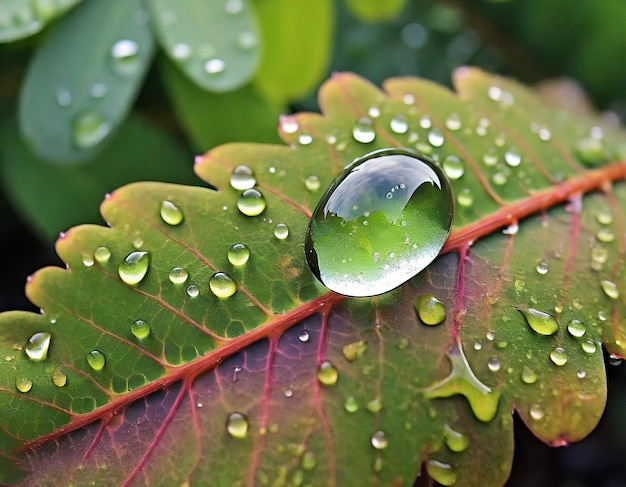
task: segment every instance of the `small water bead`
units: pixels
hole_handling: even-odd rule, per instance
[[[601,280],[600,285],[605,295],[612,299],[617,299],[619,296],[619,291],[617,286],[614,282],[607,280]]]
[[[586,372],[584,370],[580,369],[577,372],[577,377],[580,379],[582,379],[586,377]]]
[[[175,59],[180,60],[184,60],[188,59],[191,55],[191,48],[188,44],[182,43],[178,43],[172,47],[171,55]]]
[[[374,105],[372,105],[368,110],[368,115],[372,118],[378,118],[381,114],[380,108],[378,106]]]
[[[250,256],[250,252],[247,246],[239,243],[240,244],[234,244],[228,251],[227,256],[229,261],[232,265],[239,266],[246,264]]]
[[[506,175],[502,172],[497,172],[492,175],[491,179],[493,183],[499,186],[506,184],[508,179]]]
[[[390,121],[390,127],[391,131],[397,134],[405,134],[408,130],[408,122],[406,116],[402,114],[394,116]]]
[[[346,171],[334,181],[321,199],[310,220],[305,243],[306,257],[311,270],[322,283],[333,291],[350,296],[371,296],[384,293],[402,284],[422,270],[437,256],[449,233],[453,214],[452,194],[445,175],[433,162],[416,152],[394,149],[382,149],[370,153],[347,166]],[[371,257],[376,251],[382,256],[376,262]],[[407,237],[413,245],[405,245]]]
[[[463,207],[468,207],[472,206],[474,199],[473,195],[469,189],[467,188],[463,188],[457,195],[457,203]]]
[[[373,414],[377,413],[381,411],[383,407],[383,404],[381,399],[377,397],[377,398],[371,400],[367,402],[365,406],[366,410]]]
[[[106,95],[107,91],[107,88],[105,84],[101,83],[95,83],[90,89],[90,95],[95,98],[102,98]]]
[[[578,141],[575,146],[575,153],[579,160],[585,165],[589,167],[596,167],[601,165],[606,161],[607,155],[602,140],[599,139],[593,138],[585,138]]]
[[[446,317],[446,312],[443,303],[430,294],[425,294],[418,299],[414,304],[419,317],[422,322],[427,325],[437,325],[442,323]]]
[[[429,144],[434,147],[440,147],[444,144],[445,140],[444,136],[443,135],[440,131],[436,129],[433,129],[429,131],[427,138]]]
[[[408,94],[404,94],[402,99],[404,104],[409,105],[410,105],[414,104],[415,100],[415,98],[413,94],[407,93]]]
[[[525,365],[522,370],[521,376],[521,380],[526,384],[532,384],[536,382],[538,377],[535,371],[527,366]]]
[[[426,115],[422,117],[419,122],[420,127],[424,129],[428,129],[432,127],[432,123],[431,119],[427,116]]]
[[[573,337],[578,338],[582,337],[586,332],[586,328],[584,324],[581,320],[576,319],[572,319],[568,322],[567,329],[568,331]]]
[[[27,378],[23,377],[18,377],[15,381],[15,386],[18,391],[22,393],[26,393],[30,391],[32,388],[33,384],[31,380]]]
[[[263,195],[257,190],[252,188],[244,191],[237,201],[237,207],[241,213],[247,216],[258,216],[266,209],[266,201]]]
[[[132,244],[136,249],[140,249],[143,246],[144,242],[143,238],[139,235],[136,235],[133,239]]]
[[[111,253],[109,249],[105,246],[99,246],[94,252],[94,257],[97,262],[101,264],[104,264],[108,262],[111,256]]]
[[[445,123],[446,128],[447,128],[452,131],[456,131],[462,128],[462,122],[460,116],[456,113],[452,113],[446,118]]]
[[[237,165],[232,171],[230,177],[230,184],[234,189],[243,191],[249,189],[253,188],[256,184],[256,180],[254,172],[249,166],[245,165]]]
[[[342,349],[342,353],[344,357],[348,362],[352,362],[361,357],[367,348],[367,342],[363,340],[359,340],[361,341],[352,342],[345,345]]]
[[[358,404],[356,400],[353,396],[349,396],[345,399],[344,404],[344,408],[348,413],[352,413],[357,412],[359,408]]]
[[[338,372],[336,368],[330,360],[325,360],[320,363],[317,369],[317,378],[320,383],[326,386],[330,386],[335,385],[338,379]]]
[[[50,345],[52,335],[48,332],[37,332],[30,337],[23,349],[27,356],[34,361],[42,361],[46,360]]]
[[[353,138],[358,142],[366,144],[374,141],[376,137],[376,134],[372,126],[372,123],[370,119],[366,117],[361,117],[357,122],[354,127],[352,131]]]
[[[388,440],[384,431],[380,430],[374,433],[371,438],[371,443],[374,448],[380,450],[385,449],[388,445]]]
[[[483,161],[485,165],[490,166],[495,166],[498,162],[499,159],[498,154],[496,149],[492,147],[492,148],[487,149],[487,150],[483,155]]]
[[[299,125],[294,117],[286,116],[280,116],[280,124],[281,128],[285,133],[290,134],[296,133],[299,129]]]
[[[308,176],[305,180],[305,186],[307,190],[312,191],[316,191],[320,189],[321,183],[319,177],[315,175],[310,175],[312,176]]]
[[[160,208],[160,215],[163,221],[169,225],[174,226],[178,225],[183,222],[184,216],[183,212],[174,202],[167,200],[162,200]]]
[[[298,336],[298,338],[300,342],[305,343],[309,341],[310,339],[310,333],[306,330],[302,330]]]
[[[493,341],[495,338],[495,332],[490,330],[490,331],[487,332],[486,337],[489,341]]]
[[[248,418],[244,414],[237,412],[233,412],[228,416],[226,424],[226,428],[228,433],[231,437],[241,439],[246,438],[249,426]]]
[[[300,134],[298,138],[298,143],[301,145],[308,145],[312,143],[313,141],[313,137],[309,134]]]
[[[614,241],[615,237],[615,236],[611,229],[607,228],[601,228],[596,234],[596,238],[600,241],[604,243],[609,243]]]
[[[103,353],[97,350],[93,350],[87,354],[87,360],[88,364],[93,370],[98,371],[102,370],[105,367],[106,359]]]
[[[213,75],[222,73],[226,68],[226,63],[221,59],[217,58],[213,58],[208,60],[205,64],[204,68],[206,73]]]
[[[101,142],[110,132],[112,127],[107,121],[101,113],[92,110],[88,110],[79,114],[73,121],[72,128],[73,138],[73,142],[77,147],[87,149],[95,146]]]
[[[550,352],[550,358],[553,363],[558,366],[562,366],[566,364],[568,360],[567,354],[563,348],[558,347]]]
[[[457,480],[457,476],[453,469],[451,465],[449,464],[432,459],[430,459],[426,465],[426,470],[429,476],[434,480],[440,484],[444,486],[451,486],[455,484]]]
[[[541,420],[544,416],[544,412],[540,405],[536,404],[533,404],[530,408],[529,412],[532,419],[537,420]]]
[[[538,263],[536,267],[536,270],[539,274],[543,275],[547,274],[548,270],[548,265],[546,261],[542,261]]]
[[[137,42],[127,39],[123,39],[116,42],[112,47],[111,54],[113,61],[113,67],[116,72],[121,75],[128,75],[133,73],[139,66],[138,58],[139,46]]]
[[[596,214],[596,219],[600,224],[604,225],[608,225],[612,223],[613,221],[613,217],[611,213],[607,210],[606,209],[601,211]]]
[[[581,347],[585,353],[589,354],[593,354],[596,353],[597,349],[596,343],[590,340],[588,340],[581,343]]]
[[[501,367],[501,364],[498,358],[494,356],[493,356],[488,359],[487,364],[488,367],[490,371],[495,372],[499,371]]]
[[[242,0],[227,0],[224,7],[226,12],[230,14],[236,14],[240,13],[243,9],[243,4]]]
[[[65,107],[70,105],[72,101],[72,95],[70,91],[66,88],[59,88],[56,93],[56,100],[58,105],[62,107]]]
[[[137,339],[142,340],[146,338],[150,335],[151,329],[149,324],[143,320],[139,319],[132,323],[130,328],[131,332]]]
[[[237,288],[236,284],[232,278],[223,272],[217,272],[211,277],[209,281],[209,285],[210,289],[214,295],[220,298],[227,298],[235,294]]]
[[[67,376],[59,369],[55,369],[53,373],[52,374],[52,381],[55,386],[60,387],[64,387],[67,383]]]
[[[143,280],[148,270],[150,258],[148,252],[144,251],[135,251],[127,255],[127,256],[118,267],[118,273],[121,279],[128,285],[136,285]]]
[[[194,298],[198,296],[199,294],[199,288],[195,285],[189,285],[186,291],[189,297]]]
[[[83,264],[86,267],[90,267],[94,265],[94,257],[90,254],[84,254],[82,258]]]
[[[452,155],[448,155],[443,162],[443,168],[445,172],[449,179],[454,180],[460,179],[464,173],[464,165],[460,158],[456,156]]]
[[[482,349],[482,342],[480,341],[476,341],[473,346],[474,350],[479,351]]]
[[[542,335],[546,335],[547,336],[555,334],[558,330],[558,323],[554,317],[548,313],[532,308],[525,309],[519,309],[529,326],[536,332]]]
[[[470,441],[468,436],[462,433],[458,432],[453,429],[446,423],[444,426],[444,437],[446,445],[451,451],[456,452],[461,452],[466,450],[469,445]]]
[[[289,235],[289,226],[283,223],[279,223],[275,226],[274,231],[274,235],[277,239],[282,240],[286,240]]]

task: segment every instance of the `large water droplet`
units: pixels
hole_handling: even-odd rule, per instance
[[[532,308],[525,309],[519,309],[525,318],[529,326],[536,332],[542,335],[546,335],[546,336],[555,334],[558,330],[558,324],[555,318],[548,313]]]
[[[220,298],[227,298],[235,294],[237,288],[236,284],[232,278],[223,272],[217,272],[210,278],[209,282],[209,286],[211,290],[214,295]]]
[[[230,185],[235,189],[243,191],[249,189],[253,188],[256,184],[256,179],[253,170],[249,166],[245,165],[239,165],[232,170],[230,177]]]
[[[239,266],[246,264],[249,258],[250,254],[248,247],[243,244],[234,244],[228,251],[227,257],[229,261],[232,265]]]
[[[170,225],[175,226],[181,224],[184,218],[184,215],[181,209],[177,205],[172,202],[168,200],[162,200],[160,208],[160,215],[164,222]]]
[[[422,322],[427,325],[437,325],[443,322],[446,317],[446,312],[443,303],[430,294],[425,294],[418,299],[414,304],[419,317]]]
[[[453,429],[446,423],[444,426],[444,434],[445,442],[447,446],[451,451],[456,452],[461,452],[467,449],[469,445],[469,440],[468,436],[462,433],[458,432]]]
[[[99,112],[89,110],[80,114],[74,119],[72,127],[73,131],[73,142],[77,147],[87,149],[95,146],[103,140],[111,131],[111,126]]]
[[[241,213],[247,216],[256,216],[261,214],[266,209],[266,202],[264,197],[257,189],[252,188],[244,191],[237,201],[237,206]]]
[[[601,287],[603,291],[606,295],[607,296],[612,299],[617,299],[619,296],[619,291],[616,284],[614,282],[607,280],[602,280],[600,283]]]
[[[286,224],[282,223],[278,223],[275,227],[274,230],[274,234],[277,239],[282,240],[286,240],[289,235],[289,228]]]
[[[579,338],[583,336],[586,332],[586,328],[584,324],[581,320],[575,319],[571,319],[568,323],[567,328],[568,332],[574,337]]]
[[[103,353],[97,350],[93,350],[87,354],[87,361],[89,365],[93,370],[98,371],[102,370],[105,367],[106,359]]]
[[[395,149],[383,149],[371,153],[354,161],[331,185],[320,201],[309,224],[305,245],[307,261],[312,271],[323,284],[335,292],[352,296],[373,296],[389,291],[402,284],[425,268],[438,254],[449,234],[453,213],[452,194],[447,180],[439,168],[429,160],[415,152]],[[372,257],[376,252],[381,256],[376,259]]]
[[[41,361],[46,360],[51,340],[51,333],[47,332],[39,332],[32,335],[28,340],[24,348],[26,354],[32,361]]]
[[[143,320],[140,319],[133,322],[130,328],[132,333],[137,339],[142,340],[146,338],[150,335],[151,329],[149,324]]]
[[[426,465],[426,469],[429,476],[434,480],[440,484],[446,486],[451,486],[455,484],[457,480],[457,476],[453,469],[451,465],[449,464],[432,459],[430,459]]]
[[[581,347],[585,353],[589,354],[593,354],[596,352],[597,348],[596,343],[590,340],[588,340],[581,343]]]
[[[505,153],[504,157],[505,163],[511,167],[516,167],[520,165],[522,161],[521,155],[516,148],[511,148]]]
[[[550,354],[550,358],[553,363],[558,366],[562,366],[566,364],[568,360],[567,354],[563,348],[558,347],[552,350]]]
[[[247,417],[243,414],[238,412],[234,412],[229,415],[227,419],[226,426],[227,431],[233,438],[244,439],[247,435],[249,424]]]
[[[448,155],[443,162],[443,168],[445,172],[449,179],[455,180],[459,179],[463,176],[464,172],[464,165],[460,158],[454,155]]]
[[[127,284],[132,285],[136,285],[143,280],[148,270],[149,264],[149,253],[145,251],[136,251],[130,253],[121,263],[118,268],[118,272],[121,279]]]
[[[538,377],[535,371],[527,366],[525,365],[522,370],[521,377],[522,381],[527,384],[532,384],[536,382]]]
[[[374,432],[371,438],[371,443],[373,447],[379,450],[385,449],[388,445],[388,441],[385,432],[381,430]]]
[[[188,278],[188,272],[185,268],[181,267],[173,267],[168,274],[168,277],[171,282],[175,284],[181,284],[185,283]]]
[[[338,379],[338,372],[336,368],[333,363],[328,360],[323,360],[318,367],[316,375],[320,383],[326,386],[330,386],[335,385]]]
[[[15,385],[16,389],[20,392],[25,393],[29,392],[32,388],[33,384],[31,380],[25,377],[18,377],[15,381]]]
[[[373,142],[376,137],[376,134],[373,129],[371,120],[367,117],[363,117],[358,120],[353,129],[352,134],[354,138],[357,142],[364,143],[369,143]]]
[[[135,41],[127,39],[116,41],[111,50],[112,62],[114,70],[121,75],[128,75],[133,73],[139,66],[138,58],[139,46]]]

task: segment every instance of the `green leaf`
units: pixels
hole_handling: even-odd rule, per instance
[[[160,71],[178,118],[196,147],[204,151],[222,143],[237,141],[277,142],[280,140],[276,132],[276,125],[279,115],[288,111],[281,103],[276,103],[264,97],[251,85],[247,85],[233,92],[216,94],[201,90],[184,76],[168,62],[159,63]]]
[[[0,407],[12,413],[2,418],[3,483],[28,470],[31,484],[103,483],[140,485],[306,483],[313,485],[413,485],[422,468],[443,485],[504,485],[514,454],[512,411],[516,411],[534,434],[550,445],[564,445],[585,437],[598,423],[607,397],[602,348],[622,358],[626,353],[623,217],[626,210],[626,164],[621,161],[626,135],[593,118],[576,116],[548,104],[518,83],[465,67],[455,74],[456,94],[428,81],[410,78],[387,80],[382,91],[352,74],[337,74],[319,91],[323,115],[304,113],[282,118],[280,132],[287,146],[237,143],[218,147],[196,161],[196,173],[219,190],[148,182],[128,185],[112,193],[100,207],[109,228],[90,225],[73,228],[57,242],[57,253],[69,267],[40,269],[28,282],[27,295],[44,314],[6,312],[0,320]],[[392,292],[372,299],[347,299],[322,288],[306,266],[302,244],[310,216],[325,187],[349,162],[373,149],[400,145],[428,152],[446,171],[457,203],[453,230],[441,254],[426,270]],[[257,217],[247,217],[236,208],[242,192],[230,186],[231,172],[241,164],[251,167],[268,207]],[[439,325],[424,325],[419,314],[425,296],[440,301],[446,316]],[[589,159],[583,140],[598,140],[606,160]],[[227,257],[233,244],[245,244],[250,252],[246,263]],[[212,276],[224,271],[236,285],[217,289]],[[375,134],[368,142],[358,142],[365,119]],[[41,343],[51,333],[47,358],[41,361]],[[275,237],[279,222],[289,226],[287,238]],[[316,175],[321,186],[309,183]]]
[[[255,3],[263,43],[263,56],[254,82],[261,92],[283,103],[298,99],[312,91],[327,72],[334,24],[334,9],[332,0],[309,0],[305,2],[295,2],[288,0],[264,0]]]
[[[38,48],[30,64],[20,95],[20,129],[37,156],[53,161],[65,163],[87,160],[100,150],[128,113],[153,57],[154,43],[141,0],[114,0],[109,2],[85,1],[58,23]]]
[[[153,21],[162,46],[169,57],[197,86],[212,92],[226,92],[234,90],[245,84],[253,77],[258,65],[260,55],[259,34],[253,8],[248,0],[228,0],[224,2],[208,2],[200,0],[180,2],[173,0],[149,0]]]
[[[27,37],[31,36],[39,32],[48,25],[51,21],[65,13],[76,5],[81,0],[67,0],[60,2],[39,1],[33,2],[29,2],[22,0],[0,0],[0,42],[10,42]]]
[[[394,19],[399,14],[406,4],[406,0],[394,0],[382,2],[375,0],[346,0],[347,4],[353,13],[362,21],[371,23],[389,21]]]

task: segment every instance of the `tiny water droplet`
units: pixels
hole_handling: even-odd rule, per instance
[[[368,110],[368,115],[372,118],[378,118],[381,114],[381,112],[378,106],[374,105],[372,105]]]
[[[108,262],[111,256],[111,253],[109,249],[105,246],[99,246],[94,252],[94,257],[97,262],[101,264],[104,264]]]
[[[182,284],[186,282],[188,278],[188,272],[185,268],[181,267],[175,267],[170,270],[168,277],[170,281],[175,284]]]
[[[229,261],[232,265],[239,266],[246,264],[250,256],[250,252],[247,246],[239,243],[240,244],[234,244],[228,251],[227,257]]]
[[[52,381],[55,386],[60,387],[64,387],[67,383],[67,376],[59,369],[55,369],[53,373],[52,374]]]
[[[213,75],[221,73],[226,69],[226,63],[221,59],[213,58],[208,60],[205,64],[204,68],[206,73]]]
[[[385,449],[388,445],[388,441],[385,433],[381,430],[379,430],[374,433],[371,438],[371,443],[373,447],[379,450]]]
[[[358,404],[356,400],[353,396],[349,396],[345,399],[344,404],[344,409],[349,413],[353,413],[357,411],[359,409]]]
[[[502,172],[497,172],[492,175],[491,179],[493,183],[499,186],[501,186],[507,183],[507,176]]]
[[[585,353],[589,354],[593,354],[597,351],[597,347],[595,343],[595,342],[588,340],[581,343],[581,347]]]
[[[299,341],[305,343],[309,341],[310,339],[310,333],[306,330],[302,330],[298,336]]]
[[[575,146],[575,152],[579,160],[585,165],[589,167],[596,167],[601,165],[607,160],[607,155],[604,149],[603,143],[601,139],[593,138],[585,138],[578,141]]]
[[[266,209],[266,201],[263,195],[257,190],[252,188],[244,191],[237,201],[237,206],[240,212],[247,216],[258,216]]]
[[[139,319],[132,323],[130,328],[131,332],[137,339],[142,340],[146,338],[150,335],[151,329],[150,325],[143,320]]]
[[[144,251],[134,251],[127,256],[118,267],[118,273],[121,279],[128,285],[136,285],[143,280],[148,270],[150,257],[148,252]]]
[[[544,412],[540,405],[536,404],[533,404],[530,408],[529,412],[532,419],[537,420],[541,420],[544,416]]]
[[[482,342],[478,341],[476,341],[473,346],[474,350],[479,351],[482,349]]]
[[[443,162],[443,168],[445,172],[449,179],[455,180],[459,179],[463,176],[464,172],[464,165],[460,158],[454,155],[448,155]]]
[[[95,146],[101,142],[111,131],[111,126],[99,112],[88,110],[78,115],[74,120],[72,125],[73,133],[73,142],[77,147],[87,149]]]
[[[520,165],[522,161],[521,155],[516,148],[511,148],[504,154],[504,159],[507,165],[511,167],[516,167]]]
[[[390,127],[391,131],[397,134],[405,134],[408,130],[408,124],[406,116],[402,114],[398,114],[390,120]]]
[[[445,125],[448,129],[452,131],[456,131],[460,129],[462,126],[462,124],[460,116],[456,113],[452,113],[447,117],[445,121]]]
[[[367,348],[367,342],[363,340],[358,341],[346,344],[342,349],[343,356],[348,362],[352,362],[361,357]]]
[[[322,384],[326,386],[331,386],[337,383],[338,377],[338,372],[335,366],[329,360],[325,360],[321,362],[317,369],[317,374],[318,381]]]
[[[249,166],[245,165],[239,165],[232,170],[230,177],[230,185],[235,189],[243,191],[249,189],[253,188],[256,184],[256,179],[253,170]]]
[[[23,349],[29,358],[34,361],[42,361],[46,360],[50,345],[52,335],[48,332],[37,332],[30,337]]]
[[[372,123],[370,119],[366,117],[361,117],[357,122],[354,127],[352,131],[353,138],[358,142],[366,144],[374,141],[376,137],[376,134],[373,128]]]
[[[442,133],[438,130],[433,128],[433,129],[429,131],[427,138],[429,144],[434,147],[440,147],[444,144],[445,140],[445,139]]]
[[[214,295],[220,298],[226,298],[230,297],[235,294],[237,288],[236,284],[232,278],[223,272],[217,272],[210,278],[209,282],[209,286],[211,290]]]
[[[542,261],[538,263],[536,267],[536,270],[539,274],[543,275],[547,274],[548,270],[548,265],[546,261]]]
[[[246,438],[249,426],[248,418],[244,414],[237,412],[233,412],[227,417],[226,427],[228,434],[234,438],[242,439]]]
[[[529,326],[536,332],[542,335],[546,335],[546,336],[555,334],[558,330],[558,323],[554,317],[548,313],[532,308],[525,309],[519,309]]]
[[[532,384],[536,382],[538,377],[535,371],[527,366],[525,364],[524,366],[521,375],[521,380],[526,384]]]
[[[580,369],[577,372],[577,377],[581,379],[585,378],[586,376],[586,372],[584,370]]]
[[[318,176],[312,175],[308,176],[305,180],[305,186],[307,190],[312,191],[316,191],[320,189],[321,184]]]
[[[113,69],[120,75],[131,75],[139,66],[138,54],[139,52],[139,46],[137,42],[127,39],[123,39],[118,41],[113,45],[111,51]]]
[[[107,91],[107,88],[105,84],[101,83],[95,83],[90,89],[90,95],[95,98],[102,98],[106,95]]]
[[[56,93],[56,100],[58,105],[62,107],[65,107],[70,105],[72,101],[72,95],[70,91],[66,88],[59,88]]]
[[[250,50],[258,45],[258,40],[257,35],[253,32],[245,31],[238,34],[237,38],[237,42],[240,48],[244,50]]]
[[[160,208],[160,215],[163,221],[169,225],[174,226],[178,225],[184,220],[184,215],[181,209],[175,204],[171,201],[167,200],[162,200]]]
[[[87,360],[88,364],[93,370],[98,371],[102,370],[105,367],[106,359],[103,353],[97,350],[93,350],[87,354]]]
[[[195,285],[189,285],[186,291],[189,297],[194,298],[198,296],[199,294],[199,288]]]
[[[17,379],[16,377],[15,385],[16,389],[20,392],[25,393],[29,392],[32,388],[33,384],[31,380],[27,378],[23,377],[18,377]]]
[[[456,452],[461,452],[466,450],[469,445],[469,437],[462,433],[458,432],[453,429],[446,423],[444,426],[444,437],[446,445],[451,451]]]
[[[457,198],[457,203],[462,206],[467,208],[468,207],[472,206],[474,199],[473,195],[469,189],[468,188],[464,188],[458,193]]]
[[[418,299],[414,304],[416,310],[421,321],[427,325],[437,325],[442,323],[446,317],[446,312],[443,303],[430,294],[425,294]]]
[[[432,459],[430,459],[426,465],[426,469],[429,476],[434,480],[440,484],[446,486],[451,486],[455,484],[457,480],[457,476],[453,469],[451,465],[449,464]]]
[[[191,55],[191,48],[189,45],[182,43],[178,43],[172,47],[172,51],[171,53],[173,58],[181,61],[188,59]]]
[[[133,239],[132,244],[136,249],[140,249],[143,246],[144,242],[143,238],[139,235],[136,235]]]
[[[602,280],[600,283],[602,289],[606,296],[607,296],[612,299],[617,299],[619,296],[619,291],[616,284],[614,282],[607,280]]]
[[[493,331],[488,331],[486,335],[486,337],[489,341],[493,341],[495,338],[495,332]]]
[[[493,356],[488,359],[487,364],[488,367],[490,371],[495,372],[499,371],[501,366],[500,362],[498,358],[494,356]]]
[[[567,354],[563,348],[558,347],[550,352],[550,358],[553,363],[558,366],[562,366],[566,364],[568,360]]]
[[[275,226],[274,230],[274,234],[277,239],[282,240],[286,240],[289,235],[289,226],[283,223],[279,223]]]
[[[586,332],[586,328],[584,324],[581,320],[575,319],[571,319],[568,323],[567,328],[568,332],[574,337],[579,338],[583,336]]]

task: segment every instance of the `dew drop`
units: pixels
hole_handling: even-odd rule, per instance
[[[244,414],[237,412],[233,412],[227,417],[226,427],[228,434],[234,438],[242,439],[246,438],[249,426],[248,418]]]
[[[258,216],[266,209],[266,202],[264,196],[257,190],[252,188],[244,191],[237,201],[237,207],[241,213],[247,216]]]
[[[344,408],[348,413],[352,413],[356,412],[359,408],[358,404],[356,400],[353,396],[349,396],[345,399],[344,404]]]
[[[227,256],[229,261],[232,265],[239,266],[246,264],[250,256],[250,252],[247,246],[243,244],[238,243],[233,245],[228,251]]]
[[[301,134],[298,138],[298,143],[301,145],[310,145],[313,141],[313,137],[309,134]]]
[[[502,172],[497,172],[492,175],[491,179],[493,183],[499,186],[506,184],[507,180],[507,176]]]
[[[235,294],[237,288],[236,284],[232,278],[223,272],[217,272],[210,278],[209,282],[209,286],[211,290],[214,295],[220,298],[227,298]]]
[[[604,149],[603,144],[601,139],[597,139],[592,137],[593,138],[585,138],[578,141],[575,146],[575,153],[581,162],[588,167],[596,167],[601,165],[607,160],[607,155]]]
[[[586,377],[586,372],[584,370],[580,369],[577,372],[577,377],[580,379],[582,379]]]
[[[505,161],[508,166],[512,167],[516,167],[520,165],[522,161],[521,155],[520,154],[516,148],[511,148],[505,153],[504,158]]]
[[[312,176],[308,176],[305,180],[305,186],[307,190],[312,191],[316,191],[320,189],[321,184],[318,176],[314,175],[310,175]]]
[[[458,432],[453,429],[446,423],[444,426],[444,437],[446,445],[451,451],[456,452],[461,452],[466,450],[469,445],[469,440],[468,436],[462,433]]]
[[[536,270],[539,274],[543,275],[547,274],[548,270],[548,265],[546,261],[542,261],[538,263],[536,267]]]
[[[607,280],[602,280],[600,283],[602,289],[606,296],[607,296],[612,299],[617,299],[619,296],[619,291],[616,284],[614,282]]]
[[[452,113],[447,117],[445,121],[445,125],[448,129],[452,131],[456,131],[460,129],[462,126],[462,124],[460,116],[456,113]]]
[[[358,142],[366,144],[374,141],[376,137],[376,134],[373,129],[371,120],[366,117],[361,117],[357,122],[354,127],[352,131],[353,138]]]
[[[623,359],[619,356],[613,353],[609,354],[608,363],[613,366],[619,366],[623,363]]]
[[[479,351],[482,349],[482,342],[478,341],[476,341],[473,346],[474,350]]]
[[[181,61],[188,59],[191,55],[191,49],[189,45],[183,43],[179,43],[174,45],[172,49],[172,54],[171,52],[173,58]]]
[[[309,341],[310,339],[310,333],[306,330],[302,330],[298,336],[298,338],[300,342],[305,343]]]
[[[65,107],[70,105],[72,101],[72,95],[70,91],[66,88],[59,88],[56,93],[56,100],[58,105],[62,107]]]
[[[128,285],[136,285],[143,280],[148,270],[150,257],[148,252],[144,251],[134,251],[127,256],[118,267],[118,272],[121,279]]]
[[[574,337],[579,338],[583,336],[586,332],[586,328],[584,324],[581,320],[575,319],[571,319],[568,323],[567,328],[568,332]]]
[[[383,406],[381,399],[377,397],[366,403],[365,408],[370,412],[374,414],[377,413],[382,410]]]
[[[588,354],[592,354],[596,353],[597,349],[596,343],[590,340],[588,340],[581,343],[581,347],[584,352]]]
[[[92,255],[88,254],[84,254],[82,258],[83,264],[86,267],[90,267],[94,265],[94,259]]]
[[[443,168],[445,172],[449,179],[455,180],[459,179],[463,176],[464,172],[464,165],[460,158],[456,156],[452,155],[448,155],[443,162]]]
[[[612,223],[613,222],[613,218],[611,213],[607,210],[599,211],[596,215],[596,219],[600,224],[604,225],[608,225]]]
[[[335,385],[338,379],[338,372],[335,366],[329,360],[325,360],[321,362],[317,369],[317,373],[316,374],[319,382],[326,386],[330,386]]]
[[[275,226],[274,231],[274,235],[277,239],[282,240],[286,240],[289,235],[289,226],[283,223],[279,223]]]
[[[103,353],[97,350],[93,350],[87,354],[87,360],[88,364],[93,370],[98,371],[102,370],[105,367],[106,359]]]
[[[430,459],[426,465],[426,469],[429,476],[434,480],[440,484],[446,486],[451,486],[455,484],[457,480],[457,476],[453,469],[451,465],[449,464],[432,459]]]
[[[474,199],[473,195],[469,189],[468,188],[464,188],[458,193],[457,198],[457,203],[461,206],[466,208],[472,206]]]
[[[213,75],[221,73],[226,69],[226,63],[221,59],[213,58],[208,60],[205,64],[204,68],[206,73]]]
[[[146,338],[150,335],[151,329],[149,324],[143,320],[140,319],[133,322],[130,328],[131,332],[137,339],[142,340]]]
[[[249,166],[245,165],[239,165],[232,170],[230,177],[230,185],[235,189],[243,191],[249,189],[253,188],[256,184],[256,179],[253,170]]]
[[[55,386],[60,387],[64,387],[67,383],[67,376],[59,369],[55,369],[53,373],[52,374],[52,381]]]
[[[433,129],[429,131],[427,138],[429,144],[434,147],[440,147],[444,144],[445,140],[444,136],[443,135],[440,131],[436,129]]]
[[[367,342],[363,340],[358,341],[346,344],[342,349],[343,356],[348,362],[352,362],[361,357],[367,348]]]
[[[418,299],[414,304],[416,310],[421,321],[427,325],[437,325],[442,323],[446,317],[446,312],[443,303],[430,294],[425,294]]]
[[[550,352],[550,358],[553,363],[558,366],[562,366],[566,364],[568,360],[567,354],[563,348],[558,347]]]
[[[48,332],[37,332],[30,337],[23,349],[29,358],[34,361],[42,361],[46,360],[50,345],[52,335]]]
[[[135,41],[127,39],[123,39],[118,41],[113,45],[111,51],[113,69],[120,75],[131,75],[139,66],[139,62],[138,58],[139,46]]]
[[[538,377],[535,371],[527,366],[525,365],[523,368],[521,375],[521,380],[526,384],[532,384],[536,382]]]
[[[483,158],[483,162],[488,166],[495,166],[498,162],[498,155],[496,149],[492,147],[493,148],[490,148],[484,153]]]
[[[532,419],[537,420],[541,420],[544,416],[544,412],[540,405],[536,404],[533,404],[530,408],[529,412]]]
[[[406,116],[402,114],[394,116],[390,121],[390,127],[391,131],[397,134],[405,134],[408,130],[408,124]]]
[[[111,126],[99,112],[88,110],[78,115],[74,120],[72,125],[73,141],[76,146],[80,148],[87,149],[95,146],[101,142],[111,131]]]
[[[387,292],[405,282],[426,267],[438,254],[449,234],[453,213],[452,194],[445,175],[432,161],[412,151],[392,149],[383,149],[372,152],[350,164],[344,173],[334,181],[321,199],[310,220],[305,243],[306,257],[311,270],[322,283],[333,291],[350,296],[372,296]],[[376,251],[383,257],[375,261],[371,258]],[[413,245],[405,245],[407,237]],[[395,258],[388,257],[392,252]]]
[[[499,371],[501,367],[501,366],[500,362],[498,358],[494,356],[493,356],[488,359],[487,364],[488,367],[490,371],[495,372]]]
[[[168,277],[170,281],[175,284],[181,284],[185,283],[188,278],[188,272],[185,268],[181,267],[175,267],[170,270]]]
[[[95,98],[102,98],[106,95],[107,91],[107,88],[105,84],[101,83],[95,83],[90,89],[90,95]]]
[[[380,450],[385,449],[388,445],[388,441],[385,433],[381,430],[374,432],[371,438],[371,443],[374,448]]]
[[[160,215],[163,221],[169,225],[174,226],[179,225],[184,220],[184,215],[181,209],[177,205],[172,202],[168,200],[162,200],[160,208]]]
[[[199,288],[195,285],[189,285],[186,291],[189,297],[194,298],[198,296],[199,294]]]
[[[15,385],[16,389],[20,392],[25,393],[29,392],[32,388],[33,384],[31,380],[27,378],[23,377],[18,377],[17,379],[16,377]]]
[[[224,7],[226,12],[230,14],[236,14],[240,13],[243,9],[243,4],[242,0],[227,0]]]
[[[111,256],[111,253],[109,249],[105,246],[99,246],[94,252],[94,257],[97,262],[101,264],[104,264],[108,262]]]
[[[301,467],[305,470],[311,470],[316,466],[317,462],[316,457],[314,453],[310,451],[306,451],[302,456],[301,461]]]
[[[536,332],[542,335],[546,335],[547,336],[555,334],[558,330],[558,324],[555,318],[548,313],[532,308],[525,309],[519,309],[530,327]]]
[[[609,243],[615,240],[615,236],[611,229],[607,228],[601,228],[596,234],[596,238],[600,241],[604,243]]]
[[[420,120],[419,124],[421,128],[426,129],[427,129],[431,128],[432,124],[432,123],[429,117],[427,116],[423,116]]]
[[[281,128],[284,132],[288,134],[292,134],[298,132],[299,126],[295,118],[286,116],[282,116],[280,120],[280,124]]]

